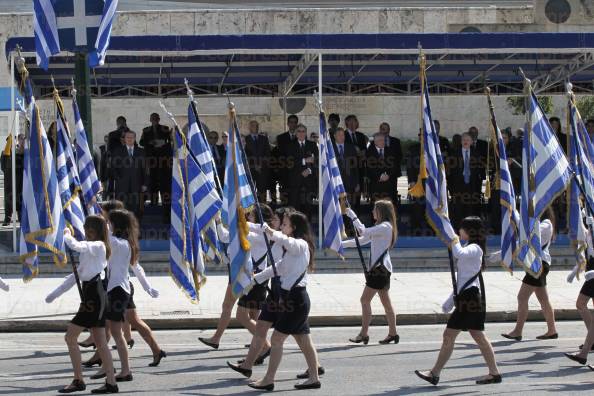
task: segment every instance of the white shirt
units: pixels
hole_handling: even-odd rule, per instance
[[[127,240],[118,238],[110,234],[111,255],[108,262],[108,280],[107,293],[117,287],[120,287],[128,293],[130,294],[129,269],[131,258],[131,249]]]
[[[248,232],[247,238],[250,243],[250,251],[253,263],[257,262],[260,258],[265,257],[258,267],[259,272],[263,270],[268,266],[267,249],[263,234],[256,232],[256,228],[260,228],[260,225],[248,222],[249,234]],[[229,243],[229,232],[220,222],[217,226],[218,236],[222,243]]]
[[[454,258],[457,259],[457,283],[458,293],[463,292],[462,288],[466,283],[470,279],[481,270],[483,251],[477,244],[470,244],[463,247],[459,241],[452,246],[452,253]],[[475,286],[480,289],[480,283],[478,277],[469,285],[465,289]]]
[[[270,239],[275,242],[274,246],[284,247],[286,251],[283,258],[276,265],[277,273],[280,277],[282,290],[290,290],[298,279],[304,274],[303,278],[295,287],[305,287],[307,284],[307,269],[309,265],[310,253],[308,244],[305,240],[292,238],[285,235],[279,231],[274,231]],[[256,282],[260,284],[273,277],[274,273],[271,265],[263,271],[254,276]]]
[[[89,281],[102,272],[107,267],[106,252],[105,244],[101,241],[78,241],[69,234],[64,234],[64,240],[68,247],[79,253],[79,263],[77,267],[79,277],[81,281]]]
[[[388,222],[383,222],[375,226],[366,228],[357,217],[353,222],[360,235],[359,242],[362,246],[371,242],[370,253],[370,262],[367,263],[367,270],[369,271],[383,253],[387,250],[389,251],[384,255],[382,262],[383,266],[390,272],[392,272],[392,265],[389,250],[393,247],[392,240],[392,225]],[[343,247],[356,247],[356,243],[354,239],[343,241]]]
[[[553,236],[553,226],[550,220],[546,219],[546,220],[540,222],[541,246],[546,246],[546,248],[542,249],[542,261],[546,262],[551,266],[551,257],[549,251],[550,244]]]

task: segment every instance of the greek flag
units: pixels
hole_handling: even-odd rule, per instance
[[[339,197],[346,194],[335,156],[331,140],[328,133],[326,125],[326,117],[324,112],[320,112],[319,118],[320,124],[320,158],[322,169],[322,203],[323,235],[322,248],[331,250],[337,253],[342,257],[343,251],[341,236],[344,234],[344,228],[340,205]]]
[[[520,239],[520,244],[516,262],[522,265],[527,272],[536,277],[540,275],[542,268],[542,251],[540,229],[540,218],[545,210],[568,186],[571,176],[571,169],[553,130],[539,104],[528,81],[526,81],[527,121],[523,141],[523,147],[522,170],[523,174],[522,185],[522,196],[520,208],[520,214],[521,220],[519,229]]]
[[[190,149],[195,155],[199,165],[207,180],[211,185],[214,190],[217,185],[218,177],[210,148],[205,138],[202,126],[198,121],[192,102],[189,103],[188,110],[188,132],[187,136]],[[215,224],[212,221],[203,232],[202,236],[205,254],[207,258],[217,264],[221,262],[220,252],[221,250],[221,243],[219,240]]]
[[[497,123],[493,109],[490,96],[488,96],[491,118],[491,126],[497,140],[497,145],[495,149],[496,154],[499,159],[499,177],[497,181],[499,185],[501,212],[501,220],[502,224],[501,233],[501,264],[511,272],[513,269],[513,259],[517,253],[518,233],[519,215],[516,206],[516,202],[515,193],[507,160],[506,148],[503,140],[502,135]]]
[[[38,275],[38,248],[44,248],[53,254],[54,263],[61,267],[66,264],[66,257],[64,252],[63,231],[65,226],[53,157],[46,133],[41,122],[38,108],[33,99],[31,109],[29,138],[25,141],[23,184],[23,194],[20,242],[20,259],[23,264],[24,280],[27,281]]]
[[[194,256],[195,241],[192,237],[192,231],[197,229],[196,219],[191,220],[187,176],[185,165],[188,154],[187,150],[179,131],[176,127],[175,149],[173,160],[173,174],[172,180],[170,246],[170,273],[174,281],[192,302],[196,304],[199,300],[198,292],[204,281],[204,264],[200,255]],[[200,242],[196,246],[200,250]]]
[[[231,117],[229,132],[229,143],[227,151],[224,189],[223,194],[223,222],[227,225],[229,232],[229,242],[227,251],[230,262],[230,277],[233,295],[240,296],[246,292],[251,280],[253,270],[250,249],[250,244],[247,238],[248,232],[246,217],[246,212],[252,209],[255,199],[249,183],[241,153],[241,144],[239,132],[236,126],[234,111]]]
[[[444,165],[439,144],[439,137],[437,133],[432,119],[429,98],[429,93],[425,74],[423,69],[421,77],[424,87],[421,98],[422,104],[422,115],[423,121],[422,130],[423,146],[427,178],[425,182],[426,212],[427,221],[441,240],[449,246],[452,242],[456,235],[454,231],[448,216],[447,187]]]
[[[33,0],[34,18],[34,31],[36,50],[36,55],[37,65],[47,71],[49,62],[49,57],[60,52],[60,42],[58,33],[57,20],[54,7],[55,0]]]
[[[77,165],[82,191],[83,204],[85,205],[87,214],[101,214],[101,209],[97,202],[97,196],[101,190],[101,185],[98,179],[92,156],[89,148],[86,133],[80,115],[75,95],[72,99],[72,107],[74,116],[76,132],[75,137]]]
[[[89,53],[89,66],[92,68],[103,65],[105,60],[106,54],[109,44],[112,26],[114,19],[115,19],[118,0],[105,0],[105,2],[97,36],[93,51]]]
[[[81,241],[85,239],[84,226],[84,221],[85,217],[80,200],[81,187],[71,143],[67,123],[65,117],[63,104],[58,94],[57,90],[54,90],[54,99],[57,110],[56,127],[57,125],[56,144],[56,170],[57,174],[58,188],[62,204],[62,208],[67,228],[71,229],[73,235],[77,240]]]
[[[585,254],[588,242],[585,227],[582,218],[582,204],[580,201],[580,195],[592,209],[594,206],[594,148],[580,114],[575,104],[573,94],[570,94],[568,110],[570,127],[568,134],[570,134],[569,145],[570,151],[569,155],[570,165],[575,174],[568,190],[568,235],[575,252],[576,261],[580,266],[581,271],[585,268],[586,262]],[[586,195],[581,194],[578,183],[580,183]]]

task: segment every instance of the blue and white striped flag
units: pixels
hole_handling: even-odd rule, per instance
[[[57,110],[56,125],[57,129],[56,136],[56,169],[59,192],[62,204],[62,208],[66,225],[72,231],[74,238],[80,241],[85,240],[84,225],[85,217],[79,195],[82,191],[68,130],[67,122],[65,118],[63,104],[58,94],[57,90],[54,90],[54,99]]]
[[[569,159],[571,168],[574,170],[575,174],[568,190],[568,236],[574,249],[576,260],[580,270],[584,270],[587,261],[585,253],[587,248],[587,244],[592,242],[587,239],[586,229],[582,217],[582,204],[580,201],[580,195],[592,209],[594,206],[594,149],[587,130],[575,103],[574,98],[570,92],[568,109],[570,129],[568,132],[569,137]],[[586,195],[582,195],[577,183],[580,183]]]
[[[204,136],[202,125],[199,124],[191,101],[188,107],[188,131],[187,138],[190,149],[195,155],[199,165],[206,177],[208,182],[212,184],[213,190],[217,186],[218,176],[216,173],[216,169],[210,148]],[[219,239],[215,225],[212,221],[206,228],[201,236],[203,240],[205,254],[208,259],[217,264],[222,261],[220,253],[222,244]]]
[[[527,123],[523,139],[523,147],[522,170],[523,174],[522,185],[522,196],[520,208],[520,214],[521,220],[519,229],[520,239],[520,244],[516,262],[522,265],[527,272],[533,276],[538,277],[542,269],[542,251],[540,229],[540,218],[549,205],[564,191],[570,182],[571,172],[569,164],[553,130],[539,104],[528,81],[526,81]]]
[[[223,197],[223,221],[229,231],[229,241],[227,252],[230,262],[230,280],[234,296],[241,296],[246,292],[251,280],[253,268],[251,259],[250,244],[247,237],[249,231],[247,226],[246,213],[254,207],[255,199],[245,169],[245,165],[242,159],[241,150],[241,142],[238,128],[236,126],[235,113],[232,109],[229,132],[229,143],[227,151],[225,178]]]
[[[517,253],[518,235],[519,214],[516,207],[516,202],[515,193],[508,164],[506,148],[499,128],[494,113],[490,96],[487,96],[490,109],[491,119],[491,125],[497,141],[496,154],[499,159],[499,180],[498,178],[500,196],[502,229],[501,227],[501,264],[510,271],[513,271],[513,259]]]
[[[346,195],[343,183],[334,153],[333,146],[327,130],[325,113],[321,111],[319,116],[320,128],[320,158],[322,169],[322,203],[323,233],[322,248],[332,250],[342,257],[343,253],[342,239],[341,236],[344,235],[344,227],[339,198]]]
[[[54,263],[62,268],[66,263],[66,257],[64,251],[63,231],[65,226],[53,157],[46,133],[41,122],[38,108],[33,99],[30,116],[30,131],[29,136],[25,143],[23,183],[23,198],[21,216],[20,259],[23,264],[24,280],[27,281],[38,275],[39,269],[38,254],[41,247],[53,254]]]
[[[85,205],[87,214],[101,214],[101,209],[97,202],[97,196],[101,190],[101,185],[98,178],[92,156],[88,144],[86,133],[79,111],[75,95],[72,99],[72,106],[74,117],[76,132],[75,137],[76,151],[76,155],[78,170],[82,191],[83,204]]]
[[[447,185],[444,164],[439,144],[439,137],[435,128],[432,118],[429,100],[429,93],[425,74],[423,69],[421,77],[424,88],[422,94],[422,113],[423,123],[422,127],[425,165],[427,173],[427,178],[425,182],[426,212],[427,220],[439,238],[448,246],[452,243],[456,235],[450,221],[448,216]]]
[[[105,0],[105,2],[97,36],[93,51],[89,52],[89,66],[93,68],[104,65],[106,54],[109,44],[111,33],[112,25],[116,15],[116,11],[118,3],[118,0]]]
[[[33,22],[34,26],[37,65],[47,71],[50,57],[60,52],[60,42],[58,33],[57,20],[54,6],[55,0],[33,0],[34,18]]]

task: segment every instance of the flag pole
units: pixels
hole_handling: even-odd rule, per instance
[[[12,225],[13,251],[15,254],[17,251],[17,243],[16,220],[17,216],[16,201],[16,152],[15,148],[18,134],[19,123],[18,122],[18,115],[15,106],[15,80],[14,82],[15,74],[15,55],[13,50],[10,54],[11,86],[11,111],[13,118],[13,125],[11,134],[12,138],[11,157],[11,172],[12,198],[11,196],[12,216],[11,221]]]
[[[260,205],[258,198],[256,186],[252,177],[250,167],[246,160],[246,156],[243,145],[240,140],[238,144],[241,157],[252,194],[254,197],[257,220],[260,225],[264,225],[264,221]],[[231,114],[231,120],[233,132],[236,137],[239,137],[240,132],[237,124],[235,106],[230,100],[230,99],[227,93],[228,106]],[[270,242],[266,233],[262,232],[267,249],[267,255],[273,269],[274,277],[278,276],[275,262],[272,254]]]
[[[322,164],[320,160],[321,156],[319,151],[318,154],[318,245],[321,250],[323,242],[323,229],[322,196],[323,192],[322,181]],[[321,106],[322,100],[322,88],[323,90],[322,79],[323,68],[322,61],[322,53],[318,53],[318,101]],[[318,152],[321,146],[318,141]]]

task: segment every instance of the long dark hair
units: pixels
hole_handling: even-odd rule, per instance
[[[113,200],[105,201],[101,203],[101,208],[105,213],[109,213],[110,211],[117,210],[121,210],[125,209],[125,207],[122,201],[117,200]]]
[[[103,217],[96,215],[90,215],[85,218],[84,228],[86,236],[88,241],[100,241],[104,243],[106,251],[106,260],[111,256],[111,250],[109,241],[109,237],[107,223]],[[89,235],[93,235],[90,239]]]
[[[551,223],[553,227],[553,231],[551,240],[554,240],[556,236],[557,230],[556,218],[555,213],[550,205],[544,211],[540,217],[540,221],[549,220]]]
[[[468,242],[469,244],[473,243],[478,245],[483,252],[482,258],[481,269],[482,271],[486,268],[485,264],[486,246],[486,232],[482,221],[480,217],[476,216],[470,216],[463,219],[460,225],[460,229],[464,229],[467,234],[469,238]]]
[[[301,239],[307,242],[309,249],[310,256],[309,260],[308,269],[309,272],[313,272],[315,268],[314,253],[315,250],[314,239],[308,220],[305,214],[297,211],[288,213],[288,218],[293,228],[293,232],[292,237],[296,239]]]
[[[139,256],[139,244],[138,239],[139,233],[138,228],[138,224],[134,217],[134,214],[126,210],[116,209],[118,210],[113,210],[108,213],[109,219],[112,226],[112,232],[114,236],[128,241],[131,251],[130,265],[134,265],[137,261]]]
[[[259,205],[260,207],[263,220],[265,223],[270,224],[271,221],[274,215],[274,213],[269,205],[268,205],[264,203],[260,203]]]

